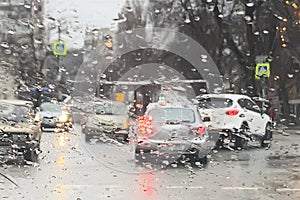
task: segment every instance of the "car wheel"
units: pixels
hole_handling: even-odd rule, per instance
[[[28,161],[35,162],[37,162],[38,158],[38,155],[36,149],[26,149],[24,153],[24,159]]]
[[[143,159],[143,153],[144,155],[143,150],[144,149],[137,147],[139,146],[136,146],[135,151],[135,159],[137,163],[142,163]]]
[[[269,122],[266,126],[265,130],[265,134],[262,138],[261,143],[261,147],[268,148],[266,147],[270,147],[272,138],[273,138],[273,134],[272,130],[271,125]]]
[[[187,161],[190,160],[191,164],[199,167],[206,165],[207,165],[208,161],[208,159],[206,155],[204,157],[203,154],[199,154],[199,150],[196,150],[195,153],[186,155]]]
[[[241,126],[240,129],[240,133],[243,133],[241,134],[248,132],[250,131],[248,130],[250,130],[248,125],[245,121]]]
[[[200,157],[202,158],[198,157],[194,160],[194,164],[197,165],[198,161],[201,165],[207,165],[208,161],[208,160],[207,156],[203,156],[205,157]]]
[[[234,148],[237,149],[244,149],[247,145],[247,140],[244,138],[237,135],[235,135],[233,136],[234,142]]]

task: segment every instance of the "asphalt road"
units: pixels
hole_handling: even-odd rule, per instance
[[[174,165],[161,169],[159,165],[136,165],[134,158],[134,147],[132,143],[124,145],[113,141],[86,143],[80,131],[76,131],[69,133],[55,133],[47,132],[43,134],[41,147],[43,152],[39,155],[39,163],[18,164],[14,165],[10,164],[3,165],[0,169],[0,199],[52,199],[64,200],[123,199],[151,200],[166,199],[203,199],[207,200],[232,199],[257,200],[285,199],[300,200],[300,160],[299,143],[300,135],[294,134],[287,136],[276,133],[271,148],[267,150],[260,148],[254,144],[250,145],[247,149],[240,151],[233,151],[226,149],[214,150],[209,157],[209,163],[204,167],[185,165]]]

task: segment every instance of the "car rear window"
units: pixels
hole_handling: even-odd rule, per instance
[[[126,115],[127,113],[127,109],[125,104],[120,104],[116,103],[112,105],[113,104],[109,104],[105,103],[103,104],[96,104],[94,108],[96,114],[100,114],[117,115]]]
[[[202,98],[198,99],[199,103],[198,106],[201,108],[207,109],[210,108],[227,108],[232,106],[233,105],[233,101],[231,99],[227,98],[224,98],[214,97],[212,98]]]
[[[195,121],[195,115],[194,110],[190,109],[182,108],[161,108],[157,109],[153,109],[149,111],[149,115],[152,116],[154,122],[161,122],[163,123],[175,121],[187,123],[194,123]]]

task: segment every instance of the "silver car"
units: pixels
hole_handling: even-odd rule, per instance
[[[94,102],[92,106],[89,108],[93,110],[88,110],[89,113],[85,124],[82,125],[82,130],[85,135],[85,140],[88,142],[94,138],[102,139],[108,137],[112,139],[119,139],[123,142],[127,140],[129,131],[129,126],[127,106],[124,103],[112,101],[97,101],[99,102]]]
[[[39,128],[39,127],[34,121],[35,114],[33,110],[33,106],[32,102],[28,101],[20,100],[0,100],[0,160],[5,162],[13,159],[18,159],[21,157],[28,161],[36,162],[38,158],[38,154],[40,151],[40,144],[42,133]]]
[[[214,147],[217,139],[213,140],[212,141],[202,121],[196,106],[188,103],[173,103],[159,102],[157,103],[150,103],[148,106],[144,116],[139,117],[135,130],[137,138],[137,141],[135,151],[135,157],[138,162],[142,161],[145,162],[149,156],[153,162],[153,156],[156,160],[158,158],[167,159],[167,161],[171,163],[184,160],[194,161],[201,164],[207,164],[207,156]]]

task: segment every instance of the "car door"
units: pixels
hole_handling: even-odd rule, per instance
[[[258,105],[254,102],[249,99],[244,98],[246,99],[244,99],[245,112],[246,118],[251,132],[255,134],[264,134],[265,126],[265,121],[262,117],[261,111]]]

